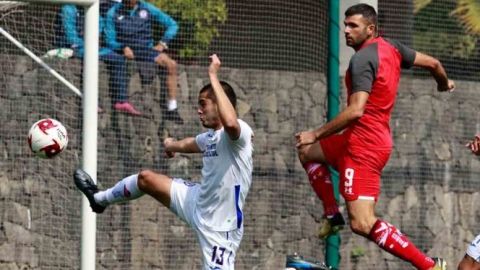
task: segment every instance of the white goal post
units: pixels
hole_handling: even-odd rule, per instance
[[[97,118],[98,98],[98,49],[99,31],[98,27],[99,15],[99,0],[20,0],[18,1],[0,1],[5,3],[12,2],[10,3],[21,2],[30,3],[73,4],[83,6],[85,10],[85,22],[84,45],[85,49],[83,65],[83,90],[82,105],[83,109],[82,152],[82,168],[91,175],[95,182],[97,173],[97,130],[98,122]],[[91,270],[95,269],[96,263],[96,216],[91,210],[87,199],[82,195],[82,222],[81,245],[81,270]],[[28,55],[36,61],[33,56],[22,50]],[[64,84],[71,89],[66,83],[61,80]],[[41,64],[45,68],[47,68]]]

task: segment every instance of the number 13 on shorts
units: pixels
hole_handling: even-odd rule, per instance
[[[219,265],[223,265],[224,261],[224,254],[226,249],[227,248],[223,247],[214,246],[212,250],[212,256],[211,261]]]
[[[345,191],[344,189],[345,194],[353,194],[353,189],[352,191],[353,186],[354,172],[355,174],[354,169],[350,168],[346,168],[345,171],[344,177],[345,177],[344,187]]]

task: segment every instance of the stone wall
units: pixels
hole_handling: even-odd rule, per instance
[[[80,100],[43,70],[38,68],[27,58],[1,55],[0,82],[1,129],[0,162],[0,269],[79,269],[80,195],[74,188],[71,174],[81,161],[81,139]],[[475,133],[479,117],[476,95],[477,83],[457,81],[457,94],[436,93],[432,79],[405,76],[401,82],[397,103],[391,122],[396,147],[384,172],[382,191],[377,210],[378,215],[401,228],[419,247],[430,255],[444,256],[452,266],[462,257],[467,244],[480,230],[478,179],[480,162],[462,146]],[[254,176],[245,211],[245,236],[237,256],[237,269],[279,270],[285,265],[285,254],[297,253],[323,260],[323,242],[315,238],[323,209],[313,193],[295,154],[293,134],[298,131],[319,126],[325,122],[326,96],[325,78],[323,74],[259,70],[241,70],[224,67],[220,77],[232,84],[239,98],[238,114],[255,130]],[[105,67],[101,67],[99,104],[105,111],[99,115],[98,179],[101,187],[108,187],[119,179],[142,168],[152,168],[174,176],[196,180],[200,178],[201,159],[197,156],[181,155],[171,160],[164,159],[162,152],[161,139],[168,135],[180,138],[197,134],[201,129],[196,114],[197,92],[208,80],[205,67],[180,66],[180,112],[186,123],[181,127],[163,119],[164,90],[158,78],[152,85],[142,86],[132,63],[130,90],[131,101],[145,114],[140,118],[112,112]],[[129,204],[113,206],[97,218],[97,269],[199,269],[199,248],[193,234],[181,221],[151,198],[144,197]],[[30,154],[25,137],[31,124],[40,117],[55,117],[67,126],[70,140],[68,149],[54,160],[39,160]],[[409,267],[347,229],[342,232],[341,269],[404,269]],[[50,60],[51,64],[76,85],[80,86],[80,61]]]

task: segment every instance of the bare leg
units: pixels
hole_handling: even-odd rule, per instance
[[[171,197],[170,196],[170,191],[172,183],[172,179],[165,175],[156,173],[150,170],[144,170],[139,173],[138,180],[138,186],[140,190],[151,196],[163,204],[165,207],[170,208]]]
[[[394,226],[377,218],[374,213],[376,201],[370,200],[356,200],[354,201],[347,201],[347,207],[350,219],[350,224],[352,231],[367,238],[375,243],[384,250],[410,263],[420,270],[426,270],[433,269],[435,262],[416,248],[415,245]]]
[[[338,204],[335,198],[333,186],[329,169],[325,161],[325,156],[320,144],[317,141],[317,143],[306,145],[298,149],[298,157],[304,168],[308,176],[309,182],[317,196],[322,201],[324,209],[323,213],[324,217],[318,234],[320,238],[324,238],[333,233],[341,229],[345,223],[343,217],[339,211]]]
[[[302,165],[307,163],[308,162],[322,163],[326,163],[326,159],[321,145],[317,142],[314,143],[309,145],[306,145],[302,147],[297,150],[299,159],[302,164]]]
[[[163,67],[166,67],[167,71],[167,82],[168,94],[169,100],[174,100],[176,99],[177,91],[178,75],[177,68],[177,63],[166,54],[165,53],[161,53],[155,60],[157,64],[158,64]]]
[[[461,262],[460,262],[458,266],[458,270],[480,270],[480,263],[476,261],[471,257],[469,255],[465,255]]]

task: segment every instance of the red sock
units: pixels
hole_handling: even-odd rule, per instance
[[[323,203],[325,216],[332,216],[339,212],[338,206],[336,200],[334,196],[333,187],[331,180],[329,169],[325,165],[317,163],[309,162],[303,165],[306,171],[311,185],[317,195]]]
[[[395,227],[387,222],[378,219],[371,230],[368,238],[386,251],[402,259],[408,261],[418,269],[421,270],[428,270],[434,266],[434,261],[416,248],[414,244]]]

